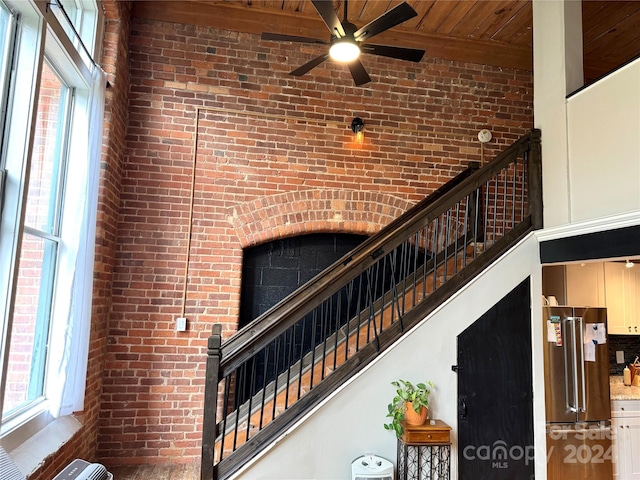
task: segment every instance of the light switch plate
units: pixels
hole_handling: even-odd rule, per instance
[[[176,319],[176,331],[183,332],[187,330],[187,319],[183,317],[181,317]]]
[[[624,356],[624,351],[616,351],[616,361],[618,364],[622,364],[625,363]]]

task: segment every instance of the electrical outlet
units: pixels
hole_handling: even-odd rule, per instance
[[[176,319],[176,331],[183,332],[187,330],[187,319],[183,317],[181,317]]]
[[[618,364],[622,364],[625,363],[624,356],[624,351],[616,351],[616,361]]]

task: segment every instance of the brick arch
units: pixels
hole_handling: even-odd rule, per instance
[[[229,208],[227,219],[234,228],[243,248],[279,238],[316,232],[345,232],[370,235],[377,232],[412,206],[410,202],[388,194],[375,192],[346,190],[332,190],[318,189],[283,193],[261,197]]]

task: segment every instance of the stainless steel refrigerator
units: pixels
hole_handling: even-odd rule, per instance
[[[545,387],[547,442],[547,474],[549,480],[612,479],[611,418],[608,344],[606,309],[600,308],[558,306],[543,308],[545,344],[544,354],[545,370]]]

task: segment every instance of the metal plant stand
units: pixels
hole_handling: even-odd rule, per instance
[[[398,441],[397,459],[398,471],[397,480],[450,480],[450,453],[451,449],[450,436],[451,427],[439,420],[433,420],[421,426],[411,426],[403,425],[404,433]]]

